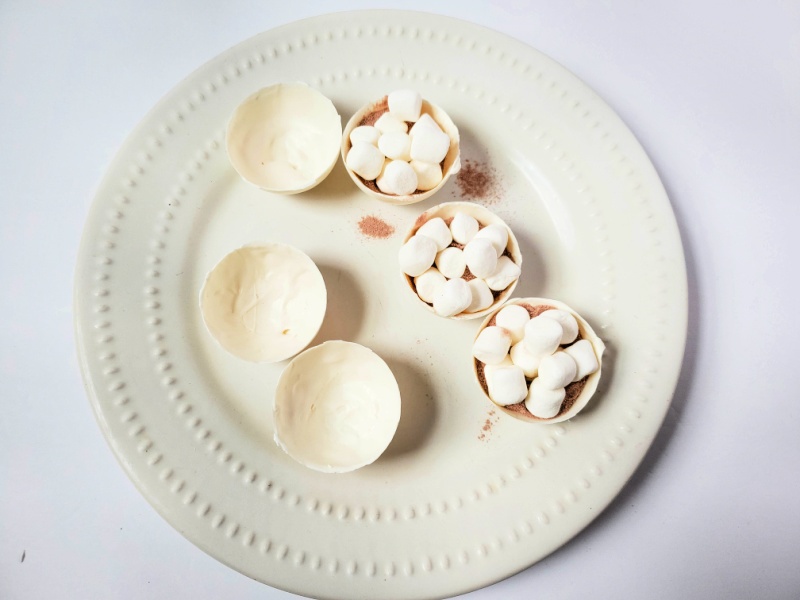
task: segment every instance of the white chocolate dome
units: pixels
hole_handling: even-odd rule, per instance
[[[308,256],[292,246],[278,243],[246,245],[225,256],[208,274],[200,296],[201,312],[207,329],[222,347],[236,356],[248,361],[271,363],[280,361],[295,355],[308,345],[317,333],[323,321],[327,304],[326,287],[320,271]]]
[[[388,365],[370,349],[355,343],[336,340],[327,342],[307,350],[293,359],[280,376],[275,393],[274,418],[276,443],[293,458],[305,466],[318,471],[333,473],[349,472],[372,463],[383,453],[392,439],[399,423],[401,408],[399,387]]]
[[[341,118],[331,101],[319,92],[303,83],[288,83],[269,86],[251,95],[239,105],[229,121],[226,136],[227,151],[232,164],[243,179],[265,190],[285,194],[299,193],[317,185],[329,174],[336,162],[342,133]]]

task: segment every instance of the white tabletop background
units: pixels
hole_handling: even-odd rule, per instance
[[[590,85],[621,115],[649,153],[667,189],[683,235],[690,286],[690,328],[682,375],[668,417],[642,465],[609,508],[571,543],[517,576],[466,596],[473,600],[499,598],[800,598],[800,319],[800,184],[800,3],[791,0],[639,2],[607,0],[452,2],[410,0],[394,7],[438,12],[483,24],[526,42],[560,62]],[[195,598],[280,599],[296,597],[246,578],[198,550],[158,515],[123,474],[94,421],[77,366],[72,319],[72,281],[78,243],[96,186],[122,141],[155,102],[186,75],[222,51],[254,34],[303,17],[388,3],[231,1],[220,3],[75,0],[1,0],[0,5],[0,469],[0,599],[71,598]]]

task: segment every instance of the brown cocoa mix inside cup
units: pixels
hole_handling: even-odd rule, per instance
[[[555,418],[569,411],[582,392],[589,376],[588,375],[583,378],[575,382],[568,384],[565,389],[565,398],[557,415],[550,418]],[[543,421],[547,421],[551,419],[544,419],[534,416],[525,406],[524,402],[505,406],[505,409],[532,419]],[[548,310],[557,308],[549,305],[538,305],[534,306],[526,303],[520,303],[519,305],[526,309],[532,319],[544,312]],[[474,358],[476,371],[479,383],[488,397],[488,385],[485,377],[484,368],[484,363]],[[496,325],[496,315],[486,324],[487,327]],[[579,331],[578,337],[571,344],[583,339]],[[532,380],[526,377],[526,382],[529,386]]]

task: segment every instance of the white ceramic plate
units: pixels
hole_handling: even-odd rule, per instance
[[[84,377],[99,424],[126,472],[157,510],[196,545],[233,568],[273,586],[312,596],[358,598],[420,598],[450,596],[495,582],[536,562],[579,532],[613,499],[647,451],[670,402],[683,356],[687,310],[685,268],[678,231],[664,189],[641,147],[617,116],[593,92],[556,63],[523,44],[473,25],[427,14],[359,12],[332,15],[299,22],[250,39],[200,68],[175,88],[137,127],[108,169],[86,223],[75,283],[76,334]],[[364,102],[399,87],[413,87],[448,111],[462,132],[464,159],[489,161],[502,179],[492,207],[517,233],[524,255],[524,273],[515,295],[550,297],[569,303],[593,324],[608,346],[600,392],[576,419],[556,426],[533,426],[494,412],[472,379],[468,346],[479,324],[439,319],[412,300],[396,267],[396,254],[404,231],[422,209],[460,195],[454,181],[428,202],[402,207],[381,204],[357,191],[340,162],[323,185],[297,197],[272,196],[241,181],[226,158],[223,137],[227,117],[241,100],[265,84],[305,80],[331,98],[345,120]],[[198,294],[207,271],[230,250],[257,240],[295,244],[319,264],[330,294],[327,316],[317,340],[344,339],[369,345],[387,361],[399,380],[404,410],[396,438],[376,464],[347,475],[326,475],[303,469],[272,442],[271,395],[283,364],[253,365],[227,354],[206,334],[198,308]],[[357,222],[375,214],[397,229],[388,240],[361,236]]]

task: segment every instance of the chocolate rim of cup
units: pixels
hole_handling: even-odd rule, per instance
[[[579,331],[579,339],[586,339],[591,343],[597,357],[599,366],[598,370],[582,379],[583,387],[577,397],[567,409],[563,409],[554,417],[547,419],[536,417],[526,410],[513,410],[494,402],[489,395],[487,390],[481,382],[478,367],[479,361],[470,355],[473,373],[475,380],[484,396],[499,409],[513,417],[529,423],[551,424],[565,421],[577,415],[588,403],[596,391],[602,374],[602,357],[605,349],[605,345],[585,319],[574,310],[562,302],[555,300],[543,298],[513,298],[491,312],[481,324],[476,334],[475,339],[492,321],[501,309],[512,304],[536,306],[545,306],[566,311],[573,315],[578,323]]]
[[[388,111],[388,96],[384,96],[378,100],[367,103],[353,115],[346,125],[342,136],[341,149],[342,161],[349,176],[363,192],[378,199],[391,204],[404,205],[420,202],[430,197],[444,186],[449,177],[459,172],[461,167],[460,154],[460,136],[457,128],[447,113],[439,107],[423,99],[421,114],[429,114],[450,138],[450,147],[442,163],[442,180],[432,190],[422,191],[418,190],[409,195],[397,195],[385,194],[368,186],[363,179],[346,166],[346,157],[351,146],[350,133],[363,122],[365,118],[374,113],[380,111],[384,112]]]
[[[414,224],[407,233],[402,241],[403,245],[417,232],[420,227],[433,218],[440,217],[445,220],[452,219],[458,212],[464,212],[476,219],[482,227],[496,223],[505,226],[509,234],[506,249],[509,256],[517,266],[522,267],[522,254],[517,240],[512,230],[502,219],[485,207],[471,202],[454,201],[440,204],[430,208],[419,215]],[[502,304],[510,297],[519,281],[519,277],[505,289],[497,293],[494,302],[486,308],[472,313],[463,312],[447,318],[457,320],[465,320],[479,318],[491,312]],[[433,306],[421,299],[417,293],[413,278],[401,271],[402,276],[415,299],[430,311],[435,313]]]

